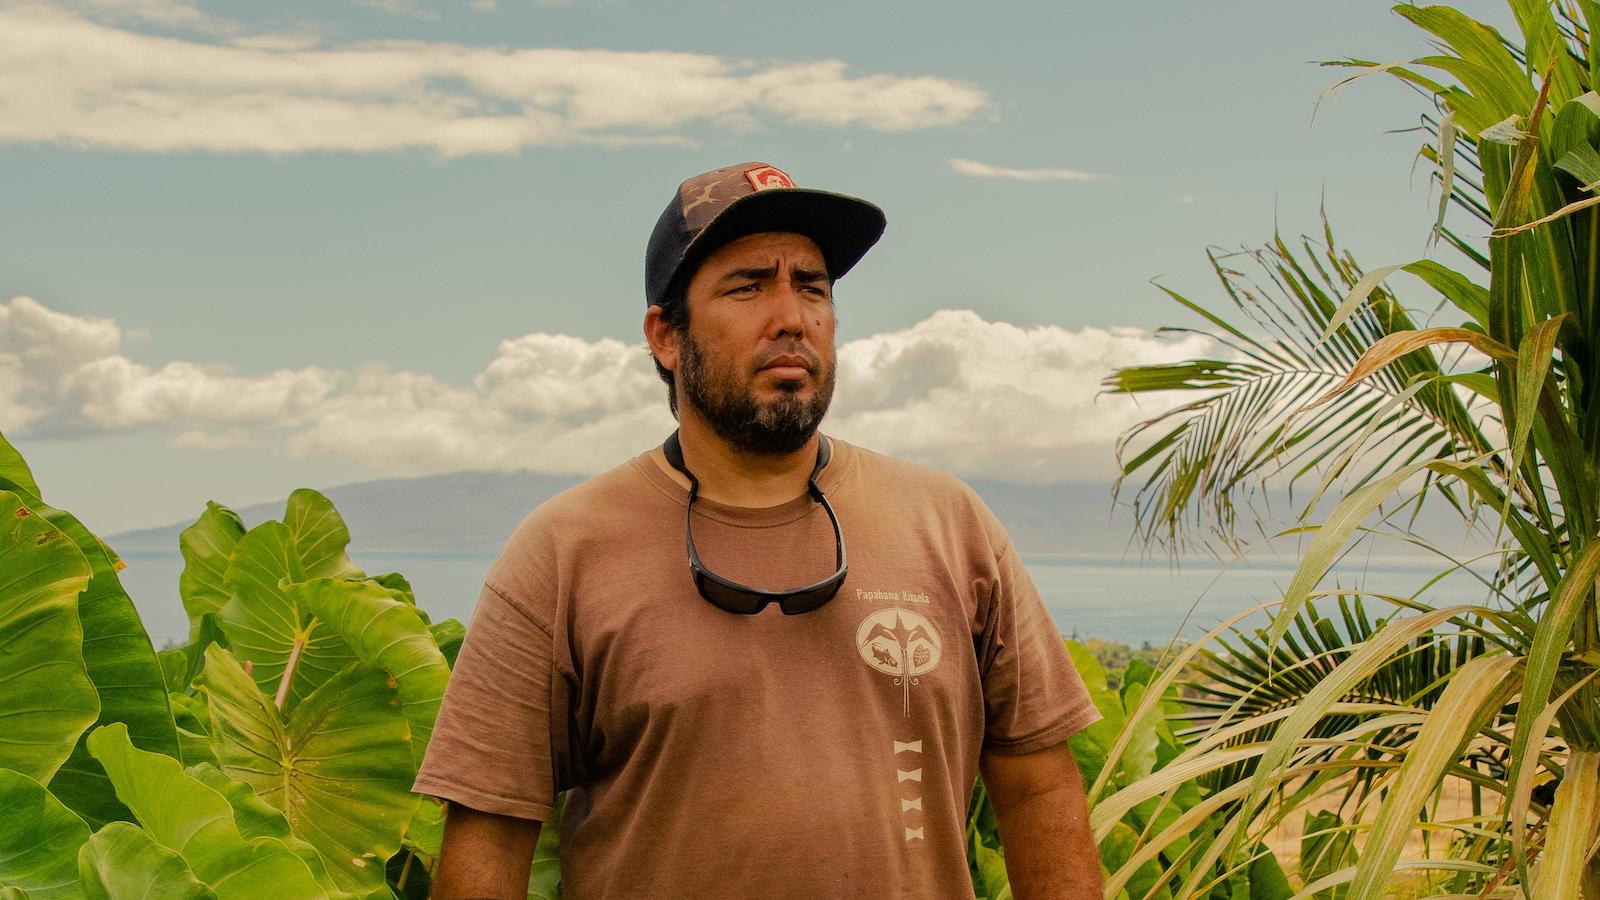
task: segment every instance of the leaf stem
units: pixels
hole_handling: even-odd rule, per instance
[[[274,698],[274,703],[277,709],[281,712],[285,711],[289,687],[306,641],[305,636],[299,635],[294,641]]]
[[[409,871],[416,858],[415,852],[407,848],[407,855],[396,883],[395,886],[399,891],[404,891],[409,877]]]

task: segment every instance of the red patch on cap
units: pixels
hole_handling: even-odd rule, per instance
[[[751,185],[754,191],[759,191],[775,188],[796,188],[795,184],[788,174],[773,166],[768,165],[745,170],[744,175]]]

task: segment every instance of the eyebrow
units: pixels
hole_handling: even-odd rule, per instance
[[[722,283],[739,280],[764,280],[776,277],[778,268],[774,266],[754,267],[735,270],[725,274],[718,281]],[[829,280],[826,272],[822,270],[805,268],[797,266],[790,270],[791,278],[796,281],[809,283]]]

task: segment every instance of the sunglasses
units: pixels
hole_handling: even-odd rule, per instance
[[[832,455],[827,439],[820,439],[817,461],[808,479],[808,493],[819,502],[831,521],[835,537],[837,572],[822,581],[806,586],[784,591],[768,591],[741,584],[722,577],[709,570],[699,558],[692,535],[692,509],[698,494],[698,481],[684,463],[678,432],[674,430],[662,447],[669,463],[689,479],[690,487],[685,522],[685,541],[690,568],[697,590],[703,598],[720,609],[736,614],[751,615],[759,613],[770,603],[777,603],[784,615],[797,615],[817,610],[837,594],[847,574],[847,560],[839,520],[815,480]]]

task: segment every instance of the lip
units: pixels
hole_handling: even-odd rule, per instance
[[[762,371],[772,371],[785,377],[798,377],[810,372],[811,368],[809,361],[803,356],[796,354],[785,354],[774,358],[762,367]]]

